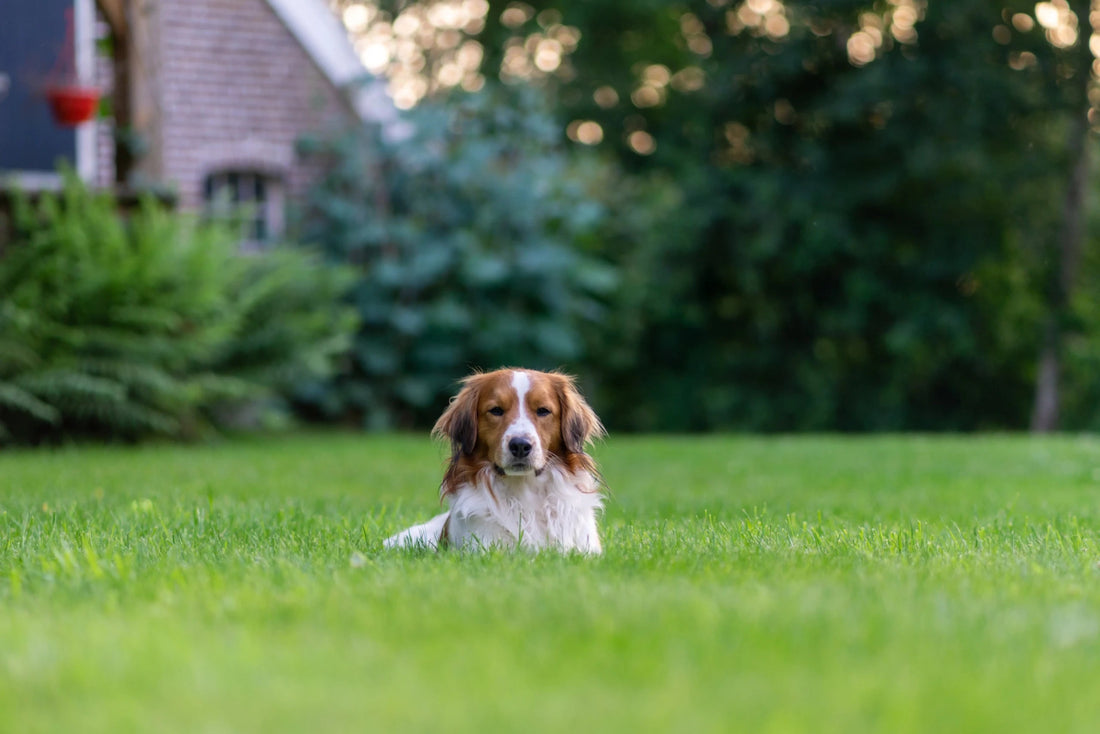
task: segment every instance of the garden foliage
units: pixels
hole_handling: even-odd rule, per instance
[[[10,240],[0,261],[0,441],[38,442],[83,435],[128,439],[157,435],[186,437],[240,415],[239,408],[270,402],[305,377],[327,373],[354,323],[339,301],[347,284],[346,277],[303,251],[273,253],[260,258],[240,256],[231,230],[165,211],[149,200],[124,218],[111,196],[92,193],[71,174],[59,195],[46,194],[33,204],[25,195],[15,195]]]
[[[1083,30],[1075,44],[1054,44],[1050,30],[1036,21],[1036,4],[1013,0],[994,6],[980,0],[917,2],[852,0],[763,2],[567,0],[520,5],[494,0],[476,37],[484,50],[483,74],[492,75],[555,34],[580,39],[555,72],[533,73],[529,81],[554,101],[560,131],[583,120],[598,124],[604,133],[597,150],[630,173],[630,179],[593,187],[592,194],[611,214],[581,248],[618,266],[620,288],[570,368],[583,374],[609,426],[650,430],[963,430],[1025,427],[1034,403],[1037,365],[1051,333],[1059,339],[1065,427],[1096,425],[1096,357],[1095,225],[1078,259],[1062,244],[1076,208],[1066,202],[1077,161],[1096,152],[1075,153],[1071,142],[1089,111],[1088,3],[1063,4]],[[872,44],[864,58],[852,57],[849,44],[860,39]],[[634,134],[648,135],[656,147],[635,150]],[[407,2],[381,2],[395,16],[410,9]],[[650,191],[632,202],[620,194],[632,189]],[[505,194],[486,208],[511,205]]]
[[[557,124],[529,90],[494,90],[418,107],[408,115],[406,134],[390,137],[368,128],[335,141],[307,140],[303,148],[328,162],[326,178],[311,193],[303,238],[321,245],[330,257],[357,269],[352,301],[362,320],[347,371],[333,383],[317,382],[308,388],[310,409],[322,416],[352,418],[372,427],[405,426],[432,421],[453,390],[455,381],[472,369],[514,364],[543,368],[575,365],[586,354],[586,328],[607,317],[607,295],[617,286],[616,270],[592,254],[595,239],[610,216],[596,186],[614,185],[597,162],[573,157],[565,150]]]

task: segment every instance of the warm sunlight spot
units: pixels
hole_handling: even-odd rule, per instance
[[[453,87],[459,85],[465,75],[465,71],[462,67],[455,63],[450,63],[442,65],[437,74],[437,78],[441,85],[448,87]]]
[[[463,37],[460,31],[453,29],[446,29],[439,32],[436,37],[436,48],[448,50],[455,48],[461,43]]]
[[[642,77],[643,82],[652,86],[661,87],[667,85],[672,77],[668,67],[660,64],[655,64],[647,67],[643,70]]]
[[[429,3],[400,3],[400,12],[392,13],[381,10],[376,2],[351,2],[343,11],[342,18],[352,36],[356,51],[367,70],[389,78],[388,90],[398,107],[408,109],[432,92],[459,86],[468,90],[480,89],[486,81],[480,71],[485,56],[482,44],[470,37],[482,31],[490,8],[488,0],[435,0]],[[530,8],[519,2],[507,6],[523,14]],[[533,68],[527,62],[525,72]]]
[[[689,49],[698,56],[707,57],[712,53],[713,45],[709,37],[700,34],[688,37],[687,41]]]
[[[1048,37],[1051,43],[1057,47],[1062,48],[1068,48],[1075,45],[1078,37],[1077,29],[1067,26],[1061,26],[1048,32]]]
[[[456,60],[466,69],[470,71],[476,71],[480,66],[483,60],[484,52],[482,45],[476,41],[466,41],[458,50],[456,54]]]
[[[1089,47],[1094,57],[1100,57],[1100,35],[1094,34],[1090,35],[1089,43]]]
[[[538,41],[534,55],[534,62],[536,67],[540,70],[547,73],[552,72],[560,66],[562,61],[562,54],[563,50],[561,44],[556,39],[543,38]]]
[[[894,41],[904,44],[916,43],[918,36],[915,25],[923,18],[927,0],[889,0],[890,8],[881,14],[874,12],[864,12],[859,17],[859,30],[849,36],[846,45],[850,63],[856,66],[862,66],[874,61],[880,48],[891,48]],[[832,32],[832,28],[822,28],[820,31],[827,35]],[[811,27],[814,33],[820,35],[819,30]]]
[[[577,142],[587,145],[593,145],[597,144],[603,140],[603,130],[601,126],[594,121],[582,121],[576,128],[575,133]]]
[[[417,44],[413,41],[409,39],[399,39],[394,46],[396,50],[395,56],[407,67],[414,67],[420,62],[422,63],[423,56]]]
[[[860,21],[861,31],[869,35],[874,45],[877,47],[882,44],[883,36],[884,21],[879,15],[872,13],[863,13],[860,17]]]
[[[728,10],[725,14],[727,33],[730,35],[737,35],[746,27],[740,19],[739,15],[733,10]]]
[[[422,79],[411,78],[397,78],[391,79],[390,86],[390,95],[395,105],[400,109],[411,109],[422,98],[423,94],[421,87],[423,83]]]
[[[467,23],[461,30],[470,35],[475,36],[483,31],[485,26],[486,20],[485,15],[479,16],[471,16],[469,21]]]
[[[750,131],[746,126],[738,122],[729,122],[724,127],[724,135],[727,147],[720,155],[720,160],[729,164],[745,165],[752,162],[754,157],[753,151],[749,143]]]
[[[526,79],[532,74],[532,67],[528,55],[520,42],[507,47],[506,48],[501,70],[505,78],[520,79]]]
[[[748,4],[743,4],[736,12],[736,16],[743,27],[756,27],[762,19],[761,15],[753,10]]]
[[[544,32],[537,31],[528,35],[524,38],[512,37],[505,44],[504,58],[501,63],[501,77],[508,82],[525,82],[538,81],[548,76],[553,75],[563,78],[568,78],[576,72],[566,63],[566,55],[575,49],[580,37],[579,29],[567,26],[553,25]]]
[[[537,17],[537,21],[540,26],[545,29],[549,29],[558,25],[562,22],[562,15],[560,11],[551,7],[539,13]]]
[[[656,149],[656,142],[652,135],[644,131],[639,130],[631,133],[627,139],[629,147],[636,153],[643,155],[650,155],[654,153]]]
[[[861,66],[874,61],[876,45],[872,36],[865,31],[858,31],[850,36],[847,42],[847,50],[850,62],[854,65]]]
[[[419,29],[421,25],[420,18],[411,13],[402,13],[394,22],[392,27],[394,35],[401,37],[409,37],[414,35]]]
[[[695,34],[701,34],[705,32],[705,27],[698,17],[692,13],[685,13],[680,19],[681,31],[685,36]]]
[[[553,37],[558,41],[567,52],[575,51],[580,41],[581,35],[579,29],[569,26],[557,26],[551,29]]]
[[[1066,0],[1051,0],[1051,2],[1040,2],[1035,5],[1035,16],[1039,24],[1045,29],[1047,40],[1053,45],[1059,48],[1069,48],[1076,44],[1078,37],[1078,19]]]
[[[1058,27],[1060,21],[1059,16],[1060,16],[1059,9],[1051,2],[1041,2],[1035,5],[1035,13],[1038,23],[1046,29],[1052,29]]]
[[[713,49],[713,45],[710,38],[705,34],[705,27],[698,17],[692,13],[685,13],[680,18],[681,33],[685,40],[689,49],[694,53],[700,56],[706,57],[710,55]]]
[[[671,82],[671,86],[678,91],[684,93],[697,91],[703,88],[705,81],[705,73],[698,67],[691,66],[681,70],[672,76]]]
[[[659,105],[662,101],[662,93],[655,87],[649,85],[645,85],[635,90],[631,96],[631,100],[636,107],[643,108],[653,107]]]
[[[789,22],[783,14],[778,14],[769,15],[765,20],[764,25],[764,29],[767,35],[774,40],[779,40],[786,37],[789,34],[790,26]]]
[[[368,27],[372,19],[373,9],[357,4],[348,6],[343,13],[343,21],[346,27],[353,33],[360,33],[365,31]]]
[[[992,30],[992,37],[998,44],[1006,45],[1010,43],[1012,39],[1012,34],[1010,28],[1004,25],[997,25]]]
[[[597,105],[604,109],[609,109],[615,106],[619,100],[619,95],[613,87],[605,85],[596,89],[593,94],[593,98]]]
[[[507,27],[516,28],[523,25],[534,16],[534,9],[530,6],[524,3],[512,3],[502,12],[500,17],[501,23]]]
[[[915,26],[923,18],[925,7],[925,0],[891,0],[892,9],[887,15],[889,33],[897,42],[905,44],[911,44],[917,42],[917,32]]]
[[[751,133],[746,126],[738,122],[731,122],[724,125],[724,134],[728,142],[732,145],[737,145],[744,144]]]
[[[1009,57],[1009,67],[1015,70],[1020,71],[1036,66],[1037,60],[1035,54],[1025,51],[1026,52],[1012,53]]]
[[[765,36],[773,40],[781,40],[790,33],[790,23],[786,16],[786,8],[780,0],[748,0],[735,9],[727,10],[725,15],[726,29],[730,35],[736,35],[747,29],[755,36]]]
[[[383,72],[390,62],[390,53],[388,45],[381,43],[368,43],[359,52],[360,58],[367,70],[376,74]]]
[[[488,0],[464,0],[462,5],[467,15],[472,18],[482,18],[487,15],[490,8]]]
[[[459,29],[469,20],[462,5],[448,2],[442,2],[430,6],[427,10],[427,21],[437,29]]]
[[[479,73],[474,75],[468,75],[462,80],[461,87],[468,92],[476,92],[483,88],[485,84],[485,77]]]
[[[891,22],[893,26],[901,28],[912,28],[918,20],[918,13],[915,7],[911,5],[901,5],[891,12]]]
[[[1030,31],[1034,28],[1035,22],[1031,16],[1025,13],[1017,13],[1012,16],[1011,21],[1014,28],[1018,31],[1026,33]]]

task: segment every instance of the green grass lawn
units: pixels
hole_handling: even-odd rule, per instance
[[[596,449],[611,492],[603,525],[604,557],[383,553],[383,537],[434,512],[443,449],[420,436],[309,435],[191,447],[89,448],[0,454],[0,732],[31,732],[605,731],[642,732],[1094,732],[1100,712],[1100,439],[1072,437],[688,438],[615,437]]]

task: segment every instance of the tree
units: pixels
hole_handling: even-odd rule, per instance
[[[1067,329],[1071,327],[1073,292],[1086,235],[1086,193],[1089,175],[1089,117],[1091,105],[1089,90],[1095,85],[1092,68],[1096,58],[1080,32],[1074,44],[1054,43],[1067,49],[1057,57],[1057,74],[1049,81],[1052,87],[1062,93],[1056,97],[1057,108],[1066,118],[1067,135],[1065,153],[1068,160],[1064,199],[1057,243],[1057,254],[1047,276],[1047,307],[1040,354],[1031,427],[1034,432],[1049,432],[1059,427],[1062,403],[1060,387],[1064,360],[1064,342]],[[1056,24],[1053,16],[1048,23],[1056,27],[1068,22],[1071,15],[1075,25],[1083,29],[1090,27],[1090,2],[1079,1],[1061,6],[1065,19]]]
[[[1089,66],[1087,3],[1016,3],[837,0],[829,2],[560,0],[528,4],[487,3],[471,26],[482,51],[478,73],[541,86],[555,101],[567,136],[615,155],[627,170],[676,182],[683,204],[639,250],[611,250],[643,292],[630,300],[641,324],[616,351],[623,359],[600,365],[612,415],[637,428],[968,428],[1025,425],[1029,412],[1049,416],[1051,403],[1073,303],[1069,287],[1082,244],[1083,185],[1086,175]],[[442,85],[447,57],[428,52],[423,68]],[[419,3],[393,5],[393,30]],[[1035,356],[1044,352],[1036,394]]]

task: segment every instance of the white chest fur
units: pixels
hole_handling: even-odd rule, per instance
[[[412,527],[386,540],[384,546],[393,548],[418,546],[436,549],[441,539],[453,547],[474,550],[496,547],[513,548],[518,546],[532,550],[552,549],[564,552],[576,551],[595,555],[603,553],[597,529],[597,516],[603,506],[596,479],[586,470],[574,475],[555,467],[549,467],[538,476],[504,477],[490,471],[480,474],[474,482],[461,485],[451,498],[450,510],[423,524]]]
[[[479,477],[482,481],[462,486],[452,499],[448,528],[449,541],[460,547],[500,546],[509,547],[519,546],[534,550],[551,549],[598,554],[602,552],[597,529],[596,517],[603,504],[595,478],[587,472],[570,474],[557,467],[548,467],[543,474],[514,477],[491,474]]]

